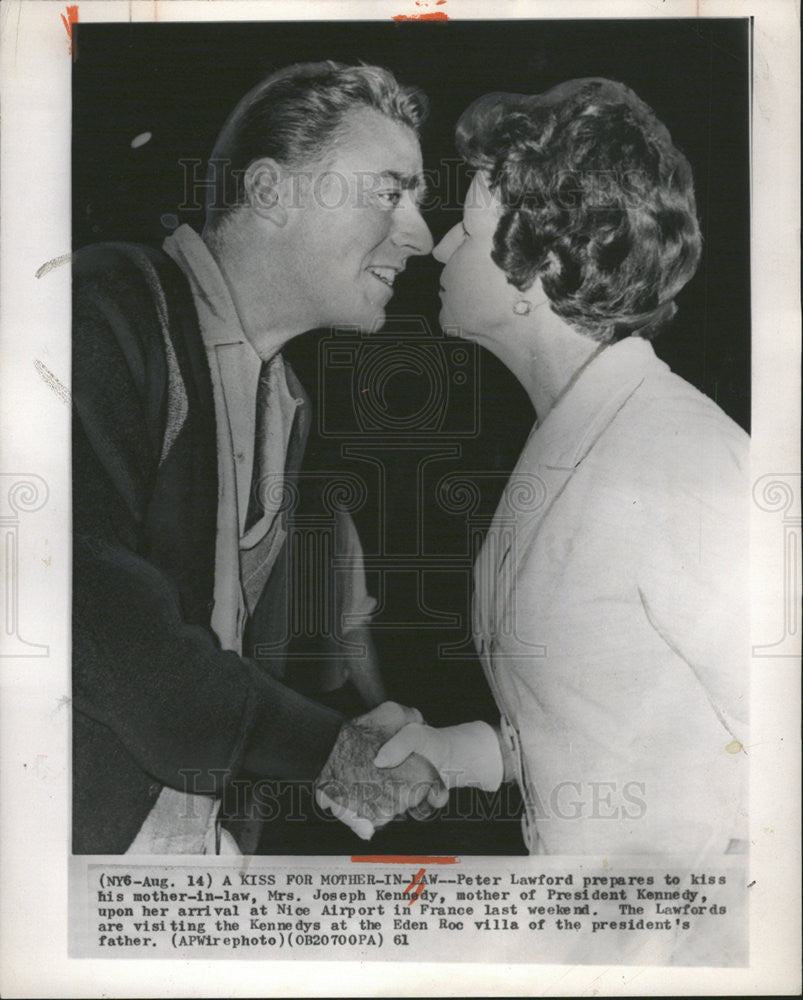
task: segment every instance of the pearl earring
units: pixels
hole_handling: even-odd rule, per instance
[[[515,302],[512,307],[514,314],[521,316],[525,316],[529,314],[532,308],[532,303],[525,299],[520,299]]]

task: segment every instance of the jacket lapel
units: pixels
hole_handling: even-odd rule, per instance
[[[632,337],[611,346],[598,355],[540,425],[535,426],[504,491],[475,569],[475,631],[485,635],[487,647],[496,635],[511,625],[508,619],[513,612],[514,590],[521,560],[582,461],[603,435],[649,372],[667,368],[656,357],[650,343],[640,338]]]

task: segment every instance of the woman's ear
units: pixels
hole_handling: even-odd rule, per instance
[[[286,186],[286,176],[277,162],[270,158],[262,158],[252,162],[245,172],[244,183],[247,202],[256,214],[280,227],[286,224],[288,216],[287,210],[283,202],[283,190]]]
[[[549,302],[548,298],[543,288],[540,275],[536,275],[523,291],[518,290],[511,282],[510,287],[510,302],[511,312],[517,316],[525,317],[540,306]]]

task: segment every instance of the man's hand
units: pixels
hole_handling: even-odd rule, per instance
[[[424,722],[419,711],[390,702],[385,702],[370,712],[346,723],[342,728],[331,754],[316,782],[316,796],[320,805],[329,808],[361,837],[368,839],[376,829],[425,802],[444,804],[448,794],[435,767],[418,754],[412,753],[398,766],[379,770],[373,762],[379,748],[406,724]]]

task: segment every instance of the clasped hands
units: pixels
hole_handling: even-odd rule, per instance
[[[370,839],[376,829],[407,813],[417,818],[424,818],[445,805],[451,788],[470,786],[492,791],[499,787],[503,774],[502,756],[495,731],[483,721],[438,729],[426,726],[419,710],[385,701],[373,710],[344,724],[333,749],[315,784],[317,804],[329,810],[363,839]]]

